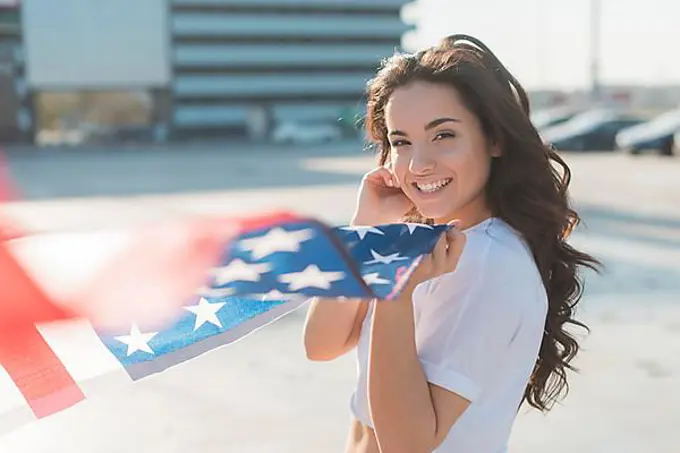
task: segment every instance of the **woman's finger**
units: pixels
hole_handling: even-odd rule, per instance
[[[391,182],[392,185],[389,187],[399,188],[399,182],[394,173],[392,169],[392,165],[388,162],[384,166],[389,174]]]
[[[388,187],[394,188],[395,186],[392,175],[389,171],[385,171],[387,172],[382,172],[382,176],[385,183]]]
[[[446,257],[446,268],[450,271],[455,270],[463,250],[466,243],[466,236],[458,228],[453,228],[445,234],[447,246]]]
[[[435,267],[436,272],[440,271],[446,267],[447,259],[447,247],[448,241],[447,234],[440,235],[440,237],[432,251],[433,263]]]
[[[393,186],[393,187],[398,188],[400,188],[400,183],[398,179],[394,173],[390,170],[390,175],[392,180]]]
[[[366,174],[365,178],[370,181],[374,184],[380,186],[394,188],[395,184],[393,176],[391,172],[385,167],[379,167]]]

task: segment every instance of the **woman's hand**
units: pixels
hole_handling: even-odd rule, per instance
[[[431,253],[424,258],[416,269],[411,275],[402,293],[410,296],[410,295],[417,285],[426,281],[437,277],[441,275],[455,271],[465,246],[466,242],[466,236],[457,227],[457,222],[455,221],[449,223],[454,227],[442,235],[433,249]]]
[[[358,196],[357,205],[352,221],[352,225],[376,225],[397,222],[401,221],[404,215],[415,206],[399,187],[399,183],[389,168],[381,166],[365,174],[362,180]]]

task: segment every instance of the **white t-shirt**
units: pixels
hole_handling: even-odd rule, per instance
[[[499,218],[491,218],[465,231],[467,241],[456,270],[418,285],[413,294],[417,352],[424,372],[429,382],[438,385],[471,401],[470,406],[453,426],[436,453],[501,453],[506,451],[511,430],[521,399],[537,358],[543,335],[548,303],[546,292],[531,252],[519,234]],[[371,302],[357,346],[358,370],[358,383],[351,400],[352,414],[363,423],[372,427],[367,398],[367,378],[370,329],[373,307]]]

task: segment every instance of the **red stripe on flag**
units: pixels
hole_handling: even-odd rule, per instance
[[[39,418],[47,416],[76,404],[84,399],[84,395],[59,359],[46,342],[35,326],[29,325],[3,331],[0,335],[0,362],[25,398],[35,415]]]

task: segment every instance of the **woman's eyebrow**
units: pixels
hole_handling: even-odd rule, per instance
[[[459,119],[448,117],[441,117],[443,118],[438,118],[431,121],[425,126],[424,130],[429,130],[447,122],[453,122],[460,123]],[[405,132],[398,130],[393,130],[388,133],[389,136],[408,136]]]

